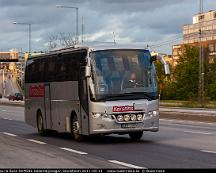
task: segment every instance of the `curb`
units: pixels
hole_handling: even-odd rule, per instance
[[[172,119],[185,120],[195,121],[206,122],[216,122],[216,115],[205,115],[193,114],[182,112],[181,113],[177,112],[170,112],[160,111],[160,118]]]
[[[0,102],[0,105],[10,106],[23,107],[24,107],[24,103],[20,103],[8,102]]]

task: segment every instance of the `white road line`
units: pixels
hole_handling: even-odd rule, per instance
[[[71,148],[67,148],[61,147],[63,148],[59,148],[70,152],[71,152],[83,155],[85,154],[89,154],[88,153],[76,150],[70,149]]]
[[[200,150],[200,151],[208,153],[216,154],[216,151],[204,150]]]
[[[4,118],[2,119],[9,120],[13,120],[9,118]]]
[[[4,132],[2,133],[9,136],[13,136],[13,137],[17,136],[17,135],[10,133]]]
[[[177,126],[188,128],[186,127],[199,128],[211,130],[215,130],[216,128],[214,127],[207,127],[196,125],[183,124],[173,123],[169,124],[160,122],[160,125],[167,126],[165,125],[170,125],[178,127]]]
[[[3,119],[7,120],[9,119],[4,117]]]
[[[185,123],[199,124],[203,124],[206,125],[204,124],[212,125],[216,125],[216,123],[212,123],[202,122],[195,121],[185,120],[181,120],[169,119],[165,119],[161,118],[160,121],[168,121],[172,122]]]
[[[199,134],[210,135],[214,133],[211,133],[207,132],[195,131],[184,131],[182,132],[189,133]]]
[[[7,112],[7,110],[0,110],[0,111]]]
[[[29,141],[39,144],[45,144],[47,143],[43,142],[37,140],[31,139],[26,139]]]
[[[146,167],[142,167],[131,164],[122,162],[115,160],[107,160],[110,162],[124,166],[131,168],[140,169],[148,169]]]

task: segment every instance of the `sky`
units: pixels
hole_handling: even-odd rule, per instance
[[[134,43],[143,45],[144,48],[148,47],[152,51],[163,53],[172,54],[172,44],[182,43],[182,26],[186,24],[192,24],[192,17],[199,12],[199,0],[114,0],[0,0],[0,51],[7,51],[13,48],[24,51],[28,51],[28,25],[16,25],[12,22],[31,23],[31,39],[32,51],[45,51],[49,49],[49,42],[54,38],[59,38],[60,34],[71,37],[75,37],[76,31],[76,13],[75,9],[65,8],[56,8],[56,5],[60,5],[78,7],[79,11],[79,25],[80,41],[81,39],[81,31],[82,17],[83,19],[83,39],[84,43],[97,42],[112,42],[115,40],[117,44],[127,44]],[[204,6],[204,12],[216,9],[216,0],[203,0]]]

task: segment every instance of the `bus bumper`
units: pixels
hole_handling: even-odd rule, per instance
[[[110,118],[98,117],[100,118],[92,118],[91,121],[92,121],[90,129],[90,134],[110,134],[114,133],[119,134],[123,134],[135,131],[146,131],[157,132],[159,129],[159,116],[155,117],[149,117],[140,122],[132,122],[122,123],[118,123],[114,120]]]

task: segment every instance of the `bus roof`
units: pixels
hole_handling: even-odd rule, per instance
[[[86,47],[93,51],[101,50],[114,49],[146,49],[144,45],[136,44],[117,44],[111,43],[113,44],[91,44],[87,45],[89,44],[85,45],[75,45],[78,47]]]
[[[79,45],[75,45],[70,47],[64,48],[60,48],[54,49],[44,54],[42,54],[30,57],[30,59],[38,57],[41,57],[45,55],[49,55],[61,53],[64,53],[72,51],[78,51],[82,50],[97,51],[101,50],[116,49],[136,49],[149,50],[146,48],[144,48],[144,45],[136,44],[113,44],[115,43],[109,44],[105,44],[101,43],[103,44],[91,44]]]

